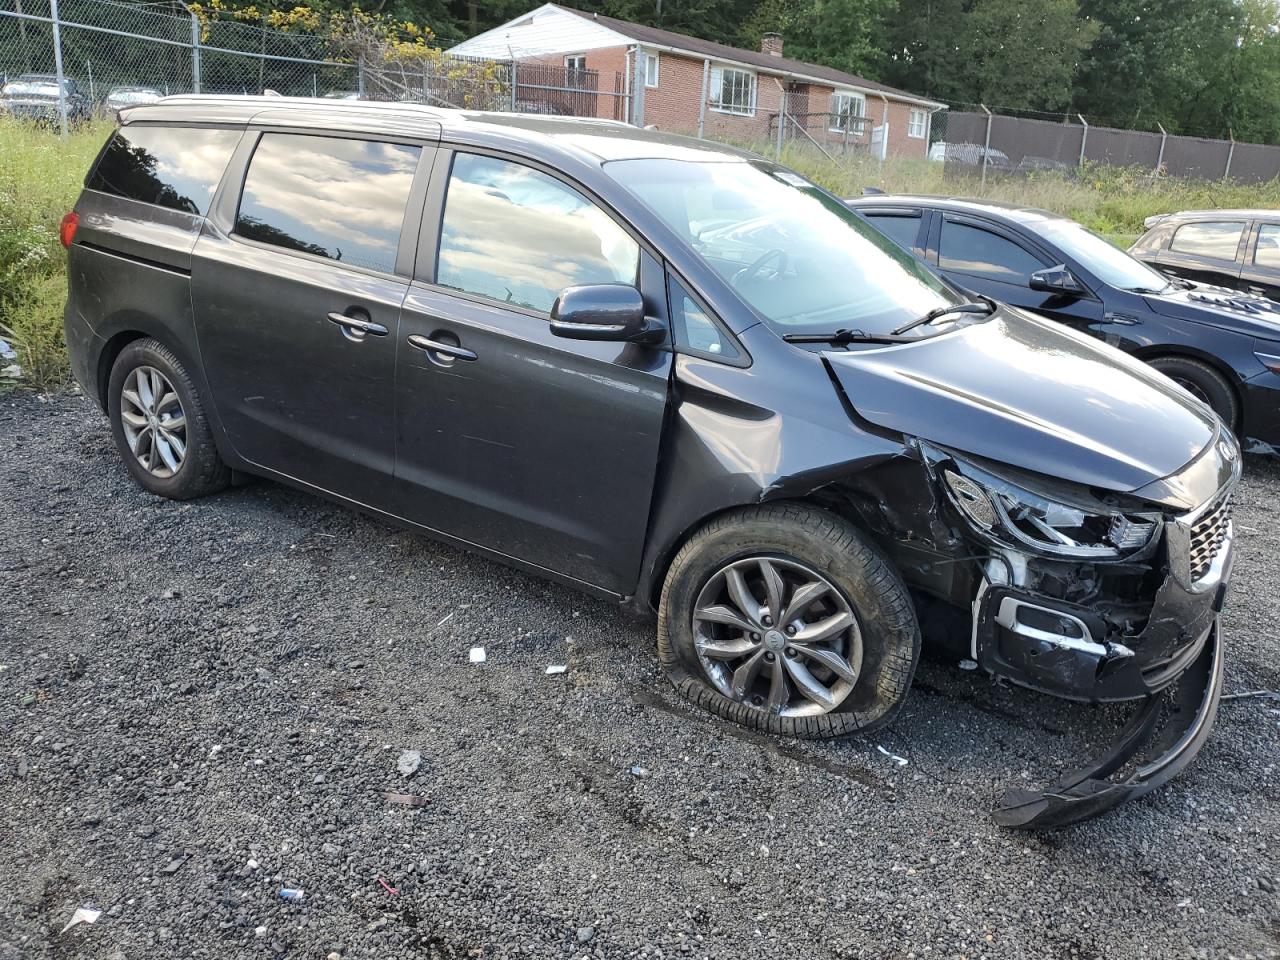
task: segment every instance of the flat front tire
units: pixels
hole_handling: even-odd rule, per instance
[[[150,493],[176,500],[187,500],[216,492],[227,486],[231,472],[218,455],[200,396],[188,372],[172,351],[157,340],[148,338],[128,343],[113,363],[108,386],[108,412],[117,449],[132,477]]]
[[[756,729],[799,738],[834,738],[869,731],[889,722],[905,700],[920,653],[920,633],[910,594],[885,557],[849,521],[827,511],[803,504],[776,504],[731,511],[710,522],[685,544],[673,561],[663,587],[659,609],[658,656],[672,682],[685,698],[721,717]]]

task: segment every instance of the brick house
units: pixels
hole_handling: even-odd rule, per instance
[[[789,139],[813,139],[829,149],[864,149],[879,155],[926,157],[933,113],[946,108],[942,104],[831,68],[783,57],[783,37],[766,33],[760,51],[747,50],[549,3],[459,44],[449,52],[457,55],[516,62],[518,109],[597,116],[676,132],[747,141],[771,141],[781,131]],[[571,87],[576,95],[566,98],[557,88]]]

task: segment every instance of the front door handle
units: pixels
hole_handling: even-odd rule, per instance
[[[329,320],[343,328],[344,332],[360,337],[371,335],[380,337],[388,335],[388,328],[384,325],[360,318],[350,316],[336,312],[330,312],[327,316]]]
[[[418,335],[412,335],[407,338],[410,345],[427,352],[441,355],[458,360],[473,361],[477,360],[477,355],[472,351],[462,347],[434,340]]]

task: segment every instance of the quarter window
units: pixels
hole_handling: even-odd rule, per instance
[[[1270,224],[1260,225],[1254,259],[1254,263],[1259,266],[1276,269],[1280,269],[1280,225]]]
[[[1235,260],[1239,242],[1244,226],[1243,222],[1200,222],[1184,224],[1176,230],[1170,248],[1174,252],[1226,260]]]
[[[907,132],[909,137],[916,138],[925,138],[927,129],[927,111],[920,109],[912,109],[909,113],[908,125]]]
[[[204,214],[241,134],[238,130],[183,127],[127,126],[114,133],[86,186],[91,189],[192,214]]]
[[[836,93],[831,97],[831,121],[830,130],[840,132],[847,132],[854,135],[861,135],[863,123],[859,121],[866,116],[866,107],[865,98],[858,94]]]
[[[715,111],[747,116],[754,115],[756,103],[756,76],[750,72],[726,67],[713,67],[710,73],[710,105]]]
[[[236,234],[253,240],[382,272],[393,272],[404,212],[421,150],[416,146],[318,136],[264,133],[250,162],[236,223]]]
[[[946,220],[943,225],[939,248],[939,265],[941,269],[972,274],[1010,283],[1027,284],[1032,273],[1047,265],[1014,242],[982,228],[959,222]]]
[[[442,225],[437,274],[437,284],[546,313],[562,290],[571,285],[606,283],[636,284],[639,258],[639,245],[611,218],[579,192],[556,179],[524,165],[486,156],[457,154],[453,162]]]
[[[668,283],[668,291],[672,315],[674,339],[678,347],[692,354],[733,361],[739,359],[741,354],[731,338],[688,292],[680,281],[671,276]]]

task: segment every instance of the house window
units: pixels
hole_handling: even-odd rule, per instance
[[[570,75],[587,72],[587,60],[586,55],[565,56],[565,62],[566,72]]]
[[[659,55],[646,53],[644,62],[645,70],[645,86],[651,88],[656,88],[659,84]]]
[[[745,116],[754,116],[756,103],[756,76],[748,71],[725,67],[713,67],[710,76],[710,106],[714,111]]]
[[[859,135],[862,131],[862,124],[858,121],[866,115],[866,107],[865,98],[860,94],[837,93],[832,95],[831,102],[831,117],[830,130],[838,132]]]
[[[909,114],[908,126],[907,131],[909,137],[916,138],[924,138],[926,135],[928,113],[922,109],[912,109]]]

